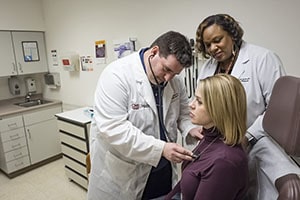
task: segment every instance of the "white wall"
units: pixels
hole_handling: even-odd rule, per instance
[[[41,0],[0,0],[0,30],[29,30],[44,31],[45,29],[44,23],[42,3]]]
[[[195,32],[198,25],[206,16],[217,13],[228,13],[239,21],[245,32],[244,40],[269,48],[277,53],[281,58],[289,75],[300,76],[300,69],[298,65],[298,47],[300,43],[300,11],[300,0],[263,0],[242,1],[226,0],[205,1],[201,0],[188,0],[184,1],[174,0],[153,0],[149,1],[139,0],[42,0],[44,22],[36,18],[40,15],[40,7],[39,0],[6,0],[11,5],[4,8],[1,0],[0,29],[28,29],[45,30],[48,56],[50,58],[50,50],[56,49],[59,55],[72,51],[82,55],[94,55],[94,41],[106,39],[108,57],[107,64],[113,60],[112,43],[114,39],[127,38],[135,35],[138,39],[138,47],[147,46],[160,34],[169,30],[179,31],[191,38],[195,38]],[[93,104],[93,97],[98,77],[106,64],[94,66],[94,72],[85,72],[71,73],[56,67],[52,67],[51,59],[49,59],[50,71],[55,72],[60,72],[62,85],[60,89],[55,91],[46,88],[44,92],[46,97],[62,100],[66,104],[84,106]],[[29,14],[28,18],[24,19],[25,14],[22,6]],[[3,14],[1,9],[10,10]],[[19,7],[17,12],[10,12],[16,10],[15,6]],[[13,19],[9,23],[6,19]]]

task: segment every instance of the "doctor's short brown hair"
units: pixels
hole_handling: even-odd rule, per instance
[[[170,55],[175,55],[176,58],[179,63],[185,68],[190,67],[192,64],[192,50],[188,40],[185,36],[178,32],[172,31],[170,31],[165,33],[160,36],[151,44],[150,48],[154,46],[158,46],[159,48],[159,56],[163,56],[165,58]]]

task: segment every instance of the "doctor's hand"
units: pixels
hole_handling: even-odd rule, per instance
[[[163,153],[162,155],[168,160],[175,163],[180,163],[184,160],[192,161],[193,160],[192,156],[193,154],[190,150],[186,149],[180,145],[176,143],[165,143],[164,150],[163,148]]]

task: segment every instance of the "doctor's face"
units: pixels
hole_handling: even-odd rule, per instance
[[[156,85],[155,77],[159,84],[171,80],[174,76],[179,74],[182,70],[183,69],[182,65],[178,62],[175,56],[171,54],[166,58],[159,56],[159,53],[155,54],[149,58],[149,66],[150,68],[152,67],[153,72],[152,74],[151,69],[147,70],[148,77],[151,83],[152,83]]]
[[[233,41],[231,37],[228,33],[228,32],[224,31],[221,26],[214,24],[205,29],[203,32],[203,43],[204,41],[206,51],[215,59],[220,62],[225,62],[231,58],[232,57],[233,45]]]
[[[202,101],[201,95],[200,94],[198,90],[196,88],[195,97],[191,103],[189,104],[190,110],[191,123],[198,125],[202,125],[204,128],[208,129],[214,126],[213,122]]]

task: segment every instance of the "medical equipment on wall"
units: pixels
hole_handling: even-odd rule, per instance
[[[60,74],[58,73],[47,73],[49,74],[45,74],[44,77],[45,84],[49,87],[47,88],[55,89],[56,89],[56,88],[61,86],[60,78]]]
[[[60,61],[61,59],[61,64],[64,70],[69,71],[79,71],[79,55],[77,54],[71,54],[67,55],[61,56]]]
[[[131,47],[132,51],[136,51],[136,46],[137,38],[135,37],[130,37],[129,40],[131,43]]]
[[[205,60],[200,58],[199,58],[198,54],[195,50],[195,44],[194,39],[190,39],[190,43],[192,50],[192,66],[188,68],[185,68],[184,79],[185,84],[186,86],[188,97],[191,98],[194,96],[195,90],[197,85],[198,75],[200,68],[199,64],[203,64]]]

